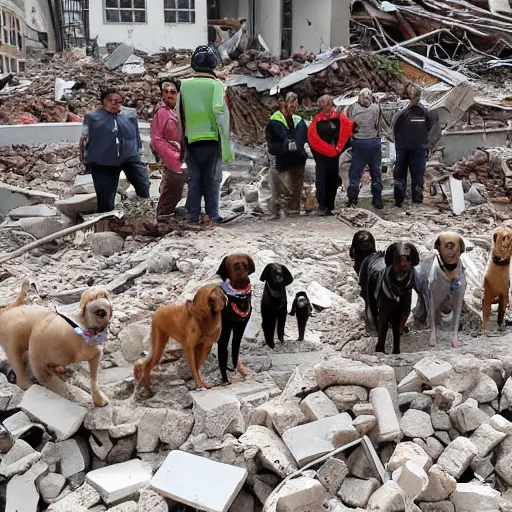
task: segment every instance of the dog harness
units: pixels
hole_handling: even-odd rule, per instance
[[[498,266],[505,266],[510,264],[510,258],[502,259],[497,256],[493,256],[493,258],[492,259],[494,264]]]
[[[221,286],[221,288],[226,295],[230,306],[235,315],[242,319],[246,319],[249,315],[251,311],[251,299],[252,291],[251,284],[244,288],[240,289],[233,287],[228,278]]]
[[[106,328],[99,332],[94,329],[86,330],[82,329],[78,324],[66,316],[58,312],[56,313],[64,319],[67,323],[73,327],[74,332],[83,338],[86,343],[100,346],[104,346],[107,340],[108,333],[108,329]]]
[[[397,302],[400,302],[401,297],[412,290],[414,286],[414,273],[411,271],[408,278],[398,285],[391,280],[391,273],[394,267],[387,267],[384,271],[380,273],[375,292],[375,299],[378,300],[378,295],[381,287],[385,294],[388,298]]]

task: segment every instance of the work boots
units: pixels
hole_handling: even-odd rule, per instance
[[[372,203],[372,204],[375,208],[379,210],[383,209],[382,194],[382,189],[373,185],[372,185],[371,189],[373,198]]]
[[[358,197],[359,189],[355,187],[349,186],[347,189],[347,200],[346,205],[347,207],[356,206],[358,201]]]

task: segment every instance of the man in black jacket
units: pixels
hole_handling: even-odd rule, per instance
[[[396,150],[396,159],[394,171],[394,196],[396,207],[402,207],[405,198],[407,185],[407,172],[410,168],[411,177],[412,201],[419,204],[423,203],[424,176],[426,168],[427,152],[429,145],[429,135],[436,122],[434,115],[427,108],[420,104],[421,91],[418,86],[412,85],[408,88],[410,104],[396,115],[393,124],[393,128]]]

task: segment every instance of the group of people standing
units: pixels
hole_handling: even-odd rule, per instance
[[[382,112],[370,89],[361,90],[357,101],[341,113],[336,109],[331,96],[323,94],[318,101],[320,111],[308,126],[298,113],[299,97],[291,91],[279,101],[279,108],[271,117],[266,127],[266,137],[271,163],[268,180],[271,193],[268,207],[271,218],[276,218],[283,212],[291,216],[300,214],[308,143],[316,164],[316,194],[319,215],[332,215],[338,188],[341,184],[339,169],[340,156],[351,147],[351,160],[347,190],[347,206],[357,205],[363,172],[369,167],[373,207],[382,210],[382,157],[381,152]],[[192,55],[191,64],[194,74],[180,82],[173,78],[161,78],[159,82],[162,98],[151,124],[150,148],[161,167],[162,179],[157,214],[157,220],[164,220],[174,214],[183,194],[184,186],[188,184],[186,207],[188,221],[195,223],[201,222],[201,202],[204,197],[206,217],[212,222],[222,222],[219,212],[221,165],[233,161],[230,142],[229,115],[222,82],[216,78],[217,57],[211,46],[199,46]],[[98,212],[113,211],[121,170],[133,186],[139,199],[148,200],[150,185],[148,172],[141,160],[142,143],[135,109],[123,109],[121,94],[113,88],[101,93],[102,107],[85,116],[80,144],[80,159],[92,176],[98,202]],[[413,203],[422,203],[424,181],[429,135],[435,123],[433,115],[420,104],[420,88],[410,85],[407,90],[410,104],[395,116],[392,125],[393,135],[385,135],[395,142],[397,155],[394,172],[394,196],[396,206],[401,207],[405,198],[408,168],[411,173]]]

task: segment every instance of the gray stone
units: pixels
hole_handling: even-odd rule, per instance
[[[87,446],[85,442],[82,438],[76,437],[78,438],[71,439],[57,443],[57,447],[60,459],[60,473],[67,479],[87,469],[89,465],[89,454]]]
[[[371,403],[358,403],[353,406],[352,411],[353,413],[356,417],[362,415],[374,415],[374,409]]]
[[[270,429],[274,429],[281,435],[287,430],[293,427],[306,423],[307,420],[299,404],[300,398],[291,398],[283,401],[280,397],[277,397],[259,406],[249,414],[249,420],[250,424],[263,425]]]
[[[49,512],[84,512],[100,502],[100,494],[88,484],[86,483],[75,491],[68,494],[63,498],[49,506],[47,510]]]
[[[501,496],[499,492],[486,485],[478,483],[459,483],[450,497],[450,501],[454,504],[456,512],[495,512],[500,510]]]
[[[157,450],[159,443],[159,435],[162,425],[166,419],[167,411],[166,409],[155,409],[145,408],[138,426],[137,437],[137,452],[144,453],[153,452]]]
[[[436,386],[433,391],[434,391],[434,398],[435,404],[439,409],[443,411],[447,411],[460,405],[464,400],[462,394],[447,388],[443,386]]]
[[[489,418],[492,418],[496,413],[496,411],[491,405],[487,404],[480,404],[479,407],[480,410],[489,416]]]
[[[84,419],[84,427],[89,430],[107,430],[114,426],[114,407],[110,404],[106,406],[101,408],[96,407],[88,411]]]
[[[512,487],[512,437],[508,437],[500,444],[498,451],[498,455],[496,463],[496,470],[497,474],[501,477],[508,487]]]
[[[349,475],[349,471],[345,462],[341,460],[329,457],[317,471],[317,477],[320,482],[330,494],[336,494],[344,480]]]
[[[133,437],[137,431],[137,423],[126,423],[124,424],[117,425],[108,429],[108,433],[112,439],[121,439],[129,437]]]
[[[246,453],[252,448],[256,450],[257,457],[259,464],[282,478],[284,478],[297,470],[297,466],[288,448],[278,436],[267,428],[262,426],[250,425],[247,430],[239,439],[243,446]]]
[[[133,364],[141,358],[146,345],[150,341],[151,325],[145,321],[135,322],[125,326],[118,335],[118,339],[121,340],[121,351],[126,361]]]
[[[426,439],[434,434],[434,429],[431,422],[430,415],[422,411],[414,409],[409,409],[403,416],[400,422],[400,426],[403,433],[406,437],[413,438],[419,438]]]
[[[476,476],[478,476],[485,480],[494,473],[495,469],[493,463],[493,453],[483,458],[476,456],[471,463],[471,468]]]
[[[379,432],[379,443],[401,440],[402,434],[397,416],[393,404],[390,393],[386,388],[378,387],[370,391],[370,399],[374,409],[378,424]]]
[[[398,395],[398,402],[399,408],[401,411],[406,410],[410,408],[412,403],[415,398],[421,395],[421,393],[415,392],[405,392]]]
[[[22,475],[16,475],[10,479],[7,485],[6,494],[6,505],[5,512],[38,512],[39,493],[36,487],[36,480],[43,476],[48,470],[48,465],[41,463],[36,463],[31,469]]]
[[[509,377],[505,383],[501,393],[500,404],[500,412],[507,410],[512,408],[512,377]]]
[[[306,512],[316,510],[320,511],[322,507],[325,491],[322,485],[317,481],[313,479],[305,477],[298,477],[287,482],[277,493],[275,499],[276,505],[275,512]]]
[[[359,386],[372,389],[377,387],[381,384],[383,373],[388,371],[389,367],[385,366],[370,366],[357,362],[345,359],[331,359],[331,360],[315,364],[315,372],[318,384],[321,390],[335,386],[345,386],[350,385]]]
[[[414,367],[414,369],[427,384],[432,387],[436,386],[442,383],[443,379],[453,371],[453,367],[450,363],[429,356],[419,361]]]
[[[418,498],[418,501],[423,501],[434,502],[446,500],[455,489],[457,483],[454,477],[445,472],[437,465],[434,465],[429,469],[428,474],[429,481],[426,489],[422,492]]]
[[[495,381],[490,377],[486,374],[482,373],[478,382],[476,386],[470,391],[466,395],[467,398],[472,398],[480,403],[489,403],[496,399],[499,393],[497,385]]]
[[[488,424],[482,424],[472,435],[469,439],[472,441],[477,448],[478,452],[478,456],[482,458],[487,456],[492,451],[507,437],[505,433],[500,432],[496,430]]]
[[[44,447],[41,452],[41,462],[43,462],[50,466],[56,465],[60,460],[60,456],[58,448],[56,444],[52,442],[48,442]]]
[[[165,499],[157,493],[149,489],[145,489],[141,491],[140,496],[138,503],[138,512],[169,512],[169,507]]]
[[[506,434],[507,436],[512,435],[512,423],[499,414],[497,414],[491,417],[490,425],[495,429]]]
[[[430,412],[431,407],[433,402],[431,397],[425,394],[421,393],[414,398],[411,403],[411,408],[425,412]]]
[[[443,501],[439,502],[425,502],[419,503],[419,507],[422,512],[455,512],[454,505],[449,501]]]
[[[419,374],[416,370],[412,370],[411,372],[402,379],[398,385],[398,393],[413,392],[421,392],[423,384],[423,380]]]
[[[136,437],[137,436],[133,435],[128,437],[124,437],[116,441],[112,449],[107,456],[106,460],[107,464],[116,464],[129,461],[131,459],[136,448]]]
[[[191,433],[194,425],[194,419],[193,415],[182,411],[174,410],[168,410],[164,421],[160,429],[159,437],[161,442],[165,444],[168,449],[172,450],[177,449],[187,440]]]
[[[416,499],[427,486],[429,481],[428,477],[426,472],[412,461],[407,461],[404,465],[393,473],[393,480],[395,480],[408,498],[412,500]]]
[[[451,442],[439,458],[437,463],[440,469],[457,479],[459,479],[464,472],[469,466],[471,462],[478,453],[478,448],[468,439],[463,437],[459,437]]]
[[[447,446],[451,441],[450,437],[448,433],[449,432],[441,431],[436,431],[434,435],[436,439],[437,439],[445,446]]]
[[[61,474],[54,473],[50,473],[42,478],[39,484],[39,490],[43,499],[45,503],[49,504],[54,502],[55,500],[60,494],[64,488],[66,480]]]
[[[79,194],[66,199],[61,199],[55,202],[56,208],[63,214],[72,219],[76,219],[80,215],[85,215],[92,214],[97,212],[97,198],[95,193],[90,194]]]
[[[31,205],[19,207],[9,211],[9,217],[15,221],[23,218],[44,217],[51,217],[59,215],[59,212],[54,208],[45,204],[39,204],[37,205]]]
[[[89,439],[89,443],[93,452],[100,460],[105,461],[108,455],[114,446],[107,431],[97,430],[92,432]]]
[[[388,480],[371,496],[366,509],[367,512],[404,512],[405,496],[403,491],[397,483],[392,480]]]
[[[49,430],[55,433],[59,441],[65,440],[72,436],[81,426],[87,413],[87,409],[72,402],[38,385],[32,385],[24,394],[20,407],[29,417],[34,418],[41,423],[47,426]]]
[[[380,478],[378,473],[375,469],[374,465],[370,463],[370,462],[362,446],[359,446],[351,453],[347,459],[346,463],[350,474],[355,477],[366,480],[372,478]]]
[[[91,249],[93,254],[98,256],[109,257],[123,250],[124,246],[124,238],[119,234],[112,232],[96,232],[91,237]]]
[[[9,478],[17,474],[23,473],[41,458],[41,454],[33,449],[24,440],[17,440],[11,449],[3,458],[0,463],[0,475],[6,478]]]
[[[434,403],[431,408],[430,413],[432,425],[435,430],[447,431],[451,429],[452,427],[451,421],[449,416],[447,412],[440,410]]]
[[[478,408],[478,404],[474,399],[469,399],[448,412],[452,422],[456,429],[463,434],[469,432],[476,430],[480,425],[490,422],[490,418]]]
[[[350,411],[355,404],[368,401],[368,392],[364,387],[351,385],[344,386],[333,386],[326,390],[325,393],[329,399],[331,399],[339,412],[345,412]]]
[[[433,437],[429,437],[426,441],[426,451],[429,456],[435,461],[439,460],[438,459],[444,451],[444,447],[440,441]]]
[[[363,480],[351,477],[347,477],[343,482],[339,491],[338,495],[344,503],[349,506],[364,508],[366,507],[372,495],[380,486],[379,482],[375,479]]]
[[[426,452],[417,444],[413,442],[402,442],[397,445],[388,463],[388,469],[392,471],[396,470],[408,461],[413,461],[426,472],[432,465],[432,460]]]
[[[377,424],[377,420],[375,416],[366,415],[362,415],[355,418],[352,423],[356,429],[360,436],[366,435],[370,432],[375,428]]]
[[[114,507],[107,509],[111,512],[136,512],[138,511],[138,507],[137,502],[133,501],[128,501],[120,504]]]
[[[15,441],[9,430],[4,427],[4,426],[0,424],[0,453],[3,454],[7,453],[13,446]]]
[[[337,415],[338,413],[338,409],[332,400],[322,391],[318,391],[307,396],[300,404],[301,409],[305,416],[310,421],[314,421]]]

